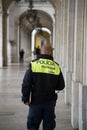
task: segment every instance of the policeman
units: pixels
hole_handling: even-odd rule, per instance
[[[40,50],[40,54],[37,59],[33,60],[29,65],[28,69],[27,69],[25,74],[24,77],[22,85],[22,101],[23,101],[25,105],[29,105],[29,113],[27,119],[27,129],[30,130],[39,130],[39,127],[42,120],[43,122],[43,130],[54,130],[55,126],[56,128],[55,115],[55,109],[57,97],[56,90],[63,90],[65,86],[63,75],[59,66],[53,59],[52,54],[52,50],[53,52],[51,45],[47,43],[46,39],[44,37],[42,40],[41,38]]]

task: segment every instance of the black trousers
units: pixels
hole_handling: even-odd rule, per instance
[[[55,126],[56,126],[55,117],[56,117],[55,114],[55,103],[56,105],[55,101],[52,101],[52,102],[41,104],[35,105],[31,105],[29,109],[29,112],[27,120],[27,128],[30,130],[39,130],[39,127],[42,120],[42,124],[43,130],[54,130]]]

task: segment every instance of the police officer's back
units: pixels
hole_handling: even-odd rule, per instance
[[[55,92],[56,90],[60,90],[64,89],[65,85],[64,83],[64,79],[60,68],[58,64],[53,60],[52,53],[52,48],[50,44],[47,44],[47,41],[44,39],[42,39],[40,46],[40,54],[37,59],[33,60],[30,64],[29,67],[26,72],[24,78],[22,86],[22,95],[23,93],[22,99],[25,104],[27,105],[31,104],[30,105],[29,113],[27,123],[27,128],[30,130],[38,130],[41,120],[43,120],[43,130],[54,130],[55,126],[55,107],[57,98],[57,94]],[[31,93],[31,97],[30,99],[30,95]]]

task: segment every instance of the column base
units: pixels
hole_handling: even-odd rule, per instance
[[[82,84],[80,84],[79,87],[79,130],[87,130],[87,86],[82,86]]]
[[[72,96],[71,101],[72,99],[71,108],[71,122],[72,126],[74,129],[78,129],[79,125],[78,127],[78,117],[79,111],[78,113],[78,108],[79,94],[78,96],[79,90],[79,83],[75,81],[72,81]]]

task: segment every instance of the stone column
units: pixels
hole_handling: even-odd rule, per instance
[[[56,58],[55,47],[56,49],[55,44],[56,44],[55,37],[55,23],[53,23],[53,33],[51,35],[52,38],[51,43],[52,41],[51,45],[52,45],[54,49],[53,54],[54,60]]]
[[[20,36],[19,31],[20,26],[18,25],[16,25],[16,27],[15,31],[16,29],[15,34],[16,47],[16,62],[19,62],[19,34]]]
[[[3,11],[2,20],[2,41],[3,45],[2,46],[2,52],[3,62],[3,66],[7,66],[7,12],[5,11]]]
[[[59,18],[57,3],[56,5],[55,18],[55,46],[54,44],[55,51],[54,49],[53,53],[55,57],[55,59],[58,63],[59,61],[59,49],[60,51],[59,46],[59,27],[58,16]]]
[[[56,40],[54,41],[56,41],[55,46],[55,55],[56,53],[55,57],[56,61],[61,65],[61,47],[60,49],[61,45],[60,47],[61,43],[61,22],[62,16],[61,7],[62,9],[61,5],[61,1],[59,0],[58,0],[56,6],[56,13],[55,17],[56,15],[55,24],[56,28],[55,29],[56,32],[55,35]]]
[[[64,11],[64,6],[63,8],[64,4],[64,2],[65,1],[61,0],[60,13],[61,11],[60,16],[60,55],[59,53],[60,57],[60,65],[63,69],[64,66],[63,65],[64,62],[63,61],[64,47],[63,39],[64,33],[63,31],[64,27],[64,15],[63,17]]]
[[[21,49],[21,24],[19,27],[19,53]]]
[[[0,12],[0,67],[2,67],[2,14]]]
[[[84,83],[87,87],[87,0],[86,0],[85,7],[85,19],[84,28],[85,32],[84,39],[85,44],[84,47],[84,76],[83,74],[84,79]]]
[[[65,103],[68,104],[69,104],[69,94],[70,96],[69,91],[70,89],[69,82],[67,82],[69,78],[69,76],[67,74],[68,69],[67,66],[68,56],[67,58],[68,54],[67,51],[68,53],[68,38],[69,32],[68,34],[69,30],[69,27],[68,29],[69,23],[69,0],[66,0],[64,6],[64,41],[63,39],[64,45],[64,62],[63,60],[64,64],[64,70],[65,74],[64,72],[65,82],[65,87],[66,85],[65,90]]]
[[[55,61],[57,61],[56,58],[56,45],[57,39],[56,35],[58,30],[57,25],[57,18],[58,12],[57,14],[58,11],[56,6],[58,5],[56,3],[55,10],[55,44],[54,42],[53,46],[55,50],[53,52],[54,58],[55,56]],[[58,51],[57,50],[57,52],[58,52]]]
[[[75,17],[74,19],[75,15],[75,0],[67,0],[65,3],[65,35],[64,39],[65,37],[64,45],[65,47],[63,48],[67,48],[65,50],[65,56],[64,54],[65,58],[64,56],[65,66],[66,66],[65,69],[65,75],[66,73],[65,80],[66,85],[65,92],[65,103],[67,104],[71,104],[71,85],[72,79],[73,63],[73,57],[74,51],[73,53],[74,49],[74,21]]]
[[[77,129],[79,126],[78,122],[80,117],[79,116],[79,83],[83,82],[82,81],[82,69],[83,63],[82,59],[83,49],[83,33],[84,35],[83,30],[84,28],[83,27],[84,23],[83,22],[84,5],[84,1],[80,0],[75,0],[75,25],[74,40],[74,61],[73,59],[74,63],[73,75],[72,80],[73,78],[72,85],[72,99],[71,103],[72,101],[71,106],[71,122],[74,129]]]
[[[79,87],[79,130],[87,130],[87,0],[85,0],[84,7],[84,43],[83,50],[84,48],[83,55],[83,84],[80,84]]]
[[[20,36],[20,30],[19,32],[20,28],[19,30],[20,26],[19,27],[18,23],[15,23],[15,40],[16,46],[15,44],[16,48],[16,51],[14,53],[15,58],[15,62],[19,62],[19,54],[20,48],[19,50],[20,45],[19,47],[19,42],[20,40],[18,39],[22,38],[18,36]],[[21,44],[21,43],[20,42],[20,44]]]

